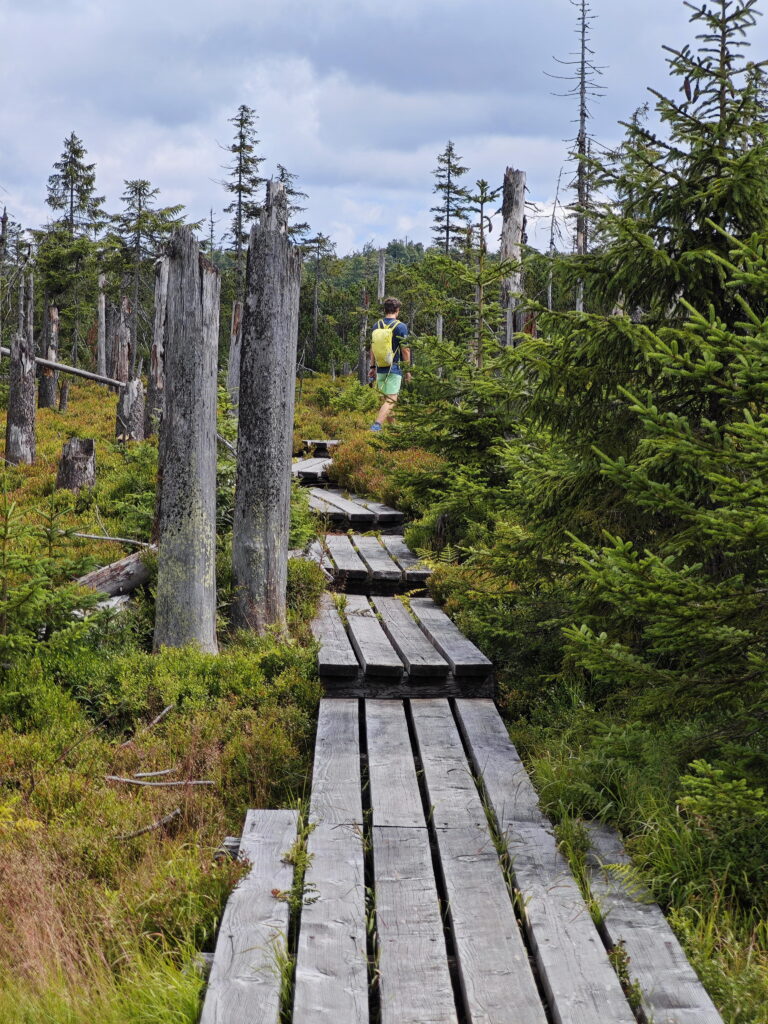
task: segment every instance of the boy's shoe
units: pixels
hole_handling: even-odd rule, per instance
[[[382,426],[380,423],[376,422],[370,427],[370,431],[375,432],[377,432],[382,430]]]

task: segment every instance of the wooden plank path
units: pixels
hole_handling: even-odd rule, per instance
[[[313,486],[309,488],[310,496],[309,500],[310,508],[333,524],[346,528],[365,529],[376,527],[389,529],[401,526],[405,518],[403,513],[377,502],[347,494],[335,488]]]
[[[637,900],[603,865],[627,863],[617,836],[600,826],[592,826],[591,885],[605,916],[596,927],[567,863],[559,852],[530,781],[492,701],[436,698],[404,700],[323,699],[320,704],[309,815],[308,860],[303,905],[293,910],[295,971],[292,1002],[269,967],[276,942],[289,935],[287,904],[273,898],[272,889],[289,889],[293,869],[283,861],[297,829],[294,812],[249,811],[241,850],[254,866],[231,896],[223,918],[201,1024],[288,1020],[295,1024],[636,1024],[637,1019],[607,954],[620,941],[629,956],[629,977],[639,985],[646,1020],[659,1024],[723,1024],[657,907]]]
[[[491,663],[456,627],[431,599],[411,599],[411,611],[396,597],[363,595],[347,593],[340,600],[345,608],[338,612],[330,595],[324,595],[317,615],[310,626],[319,645],[318,669],[327,694],[342,697],[392,697],[493,696],[494,686]]]
[[[432,573],[405,544],[401,534],[396,536],[328,533],[323,542],[328,557],[327,564],[332,574],[334,589],[354,593],[387,594],[417,590],[425,584]]]

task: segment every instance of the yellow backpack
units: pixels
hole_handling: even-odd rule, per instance
[[[401,323],[396,318],[391,325],[385,325],[381,319],[372,332],[371,341],[371,348],[377,367],[391,366],[394,358],[393,339],[395,328]]]

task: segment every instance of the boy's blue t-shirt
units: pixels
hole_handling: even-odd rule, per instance
[[[377,367],[378,372],[397,374],[402,376],[402,371],[400,365],[401,345],[408,336],[408,329],[406,324],[400,322],[394,330],[392,339],[393,357],[392,366]],[[389,326],[398,318],[394,317],[384,317],[377,321],[376,327],[380,323],[385,326]]]

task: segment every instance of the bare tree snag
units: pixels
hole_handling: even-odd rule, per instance
[[[518,296],[523,287],[521,259],[523,238],[525,229],[525,206],[526,176],[525,172],[507,167],[504,178],[502,210],[503,221],[501,235],[500,255],[502,260],[514,260],[517,266],[503,283],[502,290],[502,304],[506,311],[505,345],[509,346],[514,345],[514,333],[520,329],[515,313],[518,302]]]
[[[59,393],[59,403],[58,407],[60,413],[66,412],[68,406],[69,384],[69,380],[63,379],[60,386]]]
[[[442,313],[438,313],[436,316],[436,327],[435,331],[437,340],[438,342],[442,343],[443,339],[444,323],[444,317]]]
[[[76,492],[83,488],[92,488],[95,483],[95,443],[93,439],[85,439],[73,437],[64,444],[61,458],[59,462],[56,483],[57,489],[66,489]]]
[[[216,415],[218,328],[220,279],[217,270],[201,256],[190,227],[175,230],[167,249],[169,258],[164,362],[165,400],[160,431],[157,530],[159,550],[154,643],[155,650],[195,643],[204,651],[216,653]]]
[[[271,182],[260,224],[252,227],[248,255],[242,346],[239,415],[238,455],[233,532],[233,569],[236,591],[234,611],[237,622],[263,632],[268,625],[285,623],[291,477],[291,449],[294,409],[301,263],[299,252],[287,237],[287,201],[282,183]]]
[[[104,273],[100,273],[98,277],[98,286],[99,290],[98,299],[97,337],[96,368],[96,372],[105,377],[107,373],[106,348],[106,296],[105,291],[106,281],[106,277]]]
[[[127,382],[129,378],[130,364],[130,333],[131,311],[130,303],[127,296],[122,297],[119,319],[114,340],[112,377],[122,382]]]
[[[38,408],[56,408],[57,394],[58,375],[57,371],[49,367],[42,367],[38,389]],[[54,362],[58,359],[59,336],[59,313],[56,306],[50,305],[47,310],[47,327],[46,331],[47,341],[45,357],[48,361]]]
[[[25,285],[27,294],[31,286],[31,274],[22,278],[19,293],[19,327],[12,340],[10,354],[9,391],[6,428],[6,443],[5,458],[8,463],[34,464],[36,449],[35,424],[35,400],[36,366],[32,325],[26,322],[28,306],[25,302]]]
[[[386,292],[386,249],[380,249],[378,255],[378,283],[377,298],[380,303],[384,300]]]
[[[237,301],[233,303],[230,337],[230,345],[227,372],[227,389],[229,397],[229,401],[233,411],[237,411],[239,400],[240,374],[240,367],[242,340],[243,302]]]
[[[164,353],[166,328],[169,261],[168,257],[162,257],[155,263],[155,311],[147,395],[145,410],[144,435],[149,437],[158,432],[159,425],[162,420],[165,388]]]
[[[112,597],[128,593],[150,581],[151,573],[143,552],[136,552],[106,566],[101,567],[76,580],[77,584],[83,587]]]
[[[136,377],[127,382],[126,386],[121,389],[118,400],[116,420],[116,439],[121,442],[138,441],[144,439],[145,404],[143,383],[140,378]]]
[[[368,374],[369,362],[368,358],[369,336],[368,326],[369,322],[369,310],[370,302],[368,294],[364,289],[363,296],[363,314],[361,318],[359,341],[358,364],[358,378],[360,383],[364,385],[368,384]]]

